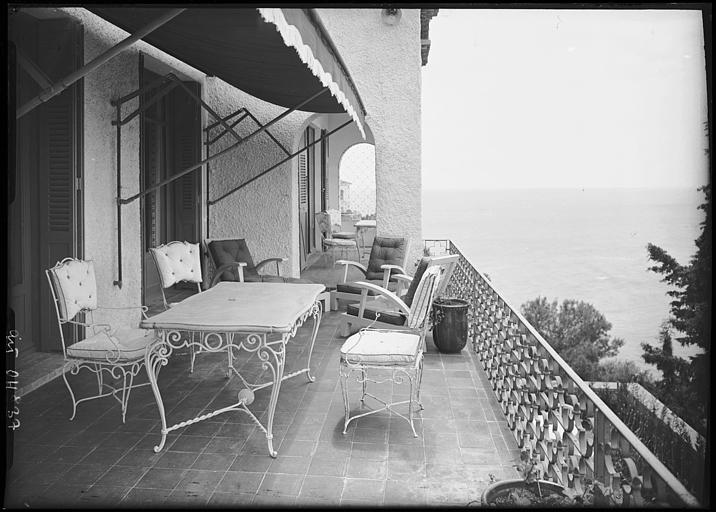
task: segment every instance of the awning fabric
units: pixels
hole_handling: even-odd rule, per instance
[[[251,95],[273,104],[291,109],[324,88],[331,90],[301,107],[303,111],[322,113],[348,113],[358,126],[364,137],[364,108],[353,82],[333,48],[330,39],[308,11],[304,9],[230,8],[218,6],[200,8],[190,7],[176,17],[143,38],[148,43],[210,76],[215,76]],[[87,6],[89,10],[131,34],[166,12],[169,7],[117,7]]]

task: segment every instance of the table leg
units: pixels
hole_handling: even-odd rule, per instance
[[[159,341],[148,346],[145,355],[145,366],[148,376],[157,404],[161,421],[161,436],[160,444],[154,447],[154,452],[159,452],[163,447],[165,443],[168,431],[166,421],[165,410],[159,389],[157,380],[160,369],[167,364],[169,356],[172,350],[171,344],[167,340],[168,336],[175,334],[180,337],[180,333],[162,331],[161,337]]]
[[[285,352],[286,344],[290,335],[284,335],[279,345],[277,350],[269,346],[263,346],[258,351],[258,356],[264,363],[264,365],[269,367],[273,373],[273,381],[268,410],[268,418],[266,432],[269,453],[271,457],[276,458],[277,452],[273,446],[273,435],[272,431],[275,412],[280,389],[283,378],[285,363]]]
[[[322,304],[320,301],[315,304],[312,312],[313,320],[313,325],[309,350],[306,369],[307,377],[310,382],[315,382],[315,377],[312,376],[310,372],[310,366],[312,354],[315,342],[322,317],[323,309]]]

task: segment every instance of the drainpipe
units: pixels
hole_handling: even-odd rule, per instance
[[[17,120],[38,106],[65,90],[74,83],[122,52],[130,46],[183,12],[187,9],[171,9],[167,13],[155,20],[120,42],[85,65],[44,90],[37,96],[19,108],[16,115]]]

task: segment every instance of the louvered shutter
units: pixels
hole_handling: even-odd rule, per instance
[[[42,268],[49,268],[63,258],[75,255],[74,245],[75,227],[75,178],[77,162],[75,141],[76,123],[77,90],[78,82],[38,108],[39,193],[40,233],[40,261]],[[77,26],[62,20],[48,20],[40,24],[38,48],[39,65],[54,81],[76,67]],[[48,286],[41,286],[41,329],[40,346],[42,350],[61,350],[54,319],[55,314]]]
[[[307,241],[308,229],[307,223],[308,207],[308,196],[307,153],[304,151],[298,155],[298,192],[299,214],[299,223],[300,259],[302,265],[307,254],[308,240]],[[304,144],[305,146],[305,137]]]
[[[173,135],[169,143],[174,156],[170,173],[176,174],[186,169],[199,161],[200,128],[199,123],[199,106],[181,88],[175,88],[170,95],[171,115]],[[199,181],[200,171],[195,170],[178,179],[172,188],[174,195],[172,199],[174,218],[170,221],[173,226],[173,240],[184,240],[195,243],[199,241],[198,208]],[[186,86],[193,90],[195,94],[199,95],[199,84],[192,82],[185,82]]]

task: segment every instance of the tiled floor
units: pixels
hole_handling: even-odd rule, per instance
[[[158,440],[159,419],[153,396],[148,386],[132,392],[126,422],[122,424],[118,403],[109,397],[80,404],[76,419],[69,421],[70,401],[62,379],[56,379],[23,397],[20,404],[21,428],[15,433],[14,463],[7,476],[5,507],[214,507],[301,505],[465,505],[479,497],[493,473],[498,479],[515,477],[513,465],[520,454],[481,369],[477,367],[467,349],[458,355],[437,354],[429,338],[422,388],[423,410],[416,425],[420,437],[414,438],[406,421],[385,412],[350,423],[347,435],[342,434],[344,411],[338,372],[338,351],[343,341],[337,334],[341,316],[334,312],[324,316],[314,350],[311,368],[318,379],[310,384],[303,374],[283,383],[275,417],[274,445],[279,450],[276,460],[268,455],[266,437],[245,413],[230,412],[170,433],[164,450],[156,455],[152,449]],[[226,378],[224,354],[199,354],[193,375],[188,373],[188,355],[175,354],[159,376],[170,424],[235,401],[240,381]],[[305,357],[309,327],[303,327],[288,352],[287,372]],[[86,371],[70,378],[80,393],[92,391],[93,376]],[[242,374],[258,375],[261,366],[252,358],[240,362]],[[267,407],[269,390],[259,391],[252,408],[259,411]],[[381,386],[382,393],[405,394],[403,386]],[[359,407],[358,388],[352,385],[351,407]]]

